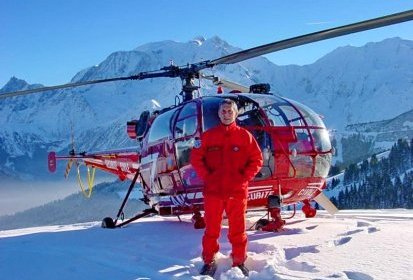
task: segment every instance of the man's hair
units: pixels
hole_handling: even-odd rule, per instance
[[[231,105],[234,110],[234,111],[238,112],[238,107],[235,101],[231,99],[225,98],[227,99],[223,99],[220,103],[219,108],[220,108],[224,105]]]

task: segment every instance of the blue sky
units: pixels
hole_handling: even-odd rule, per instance
[[[217,35],[231,44],[244,49],[304,34],[402,11],[413,9],[413,1],[387,0],[302,0],[291,1],[255,0],[214,0],[202,1],[178,0],[174,1],[160,0],[126,0],[122,1],[94,0],[44,0],[30,1],[0,0],[0,88],[13,76],[23,79],[30,83],[42,83],[46,85],[54,85],[68,82],[78,71],[101,62],[112,52],[122,50],[130,50],[142,44],[155,41],[170,40],[185,42],[197,36],[201,35],[207,38]],[[371,41],[377,41],[396,36],[413,41],[413,21],[388,27],[347,36],[279,52],[267,56],[270,60],[279,65],[294,64],[302,65],[311,63],[339,46],[349,45],[360,46]]]

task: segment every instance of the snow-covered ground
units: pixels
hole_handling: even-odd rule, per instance
[[[0,232],[0,271],[1,279],[89,279],[212,279],[208,277],[197,275],[202,263],[200,259],[202,230],[194,230],[188,216],[183,217],[183,222],[179,222],[176,218],[166,218],[155,216],[137,221],[121,229],[102,229],[99,222],[78,224],[20,229]],[[375,210],[343,211],[333,217],[320,210],[316,218],[306,219],[300,214],[288,221],[285,231],[276,233],[252,231],[248,231],[249,241],[248,258],[245,265],[251,270],[249,279],[351,279],[355,280],[378,279],[413,279],[413,210],[404,210]],[[221,248],[218,258],[218,269],[214,278],[224,280],[245,279],[238,268],[231,268],[230,252],[231,247],[226,237],[228,229],[224,226],[221,238]],[[263,213],[256,213],[249,217],[251,223]]]

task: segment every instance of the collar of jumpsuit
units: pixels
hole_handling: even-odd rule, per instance
[[[225,130],[229,130],[236,127],[237,126],[236,121],[234,121],[229,124],[225,124],[221,122],[220,126],[224,128]]]

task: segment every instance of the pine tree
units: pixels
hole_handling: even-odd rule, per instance
[[[373,172],[377,169],[378,165],[378,160],[376,154],[373,154],[370,159],[370,164],[371,172]]]
[[[403,199],[402,195],[403,191],[403,187],[402,182],[399,176],[396,176],[394,186],[395,191],[396,195],[396,202],[395,207],[403,207]]]
[[[352,163],[354,164],[350,164],[345,170],[344,177],[344,184],[349,184],[354,181],[355,181],[358,176],[357,177],[358,172],[358,168],[356,164]]]
[[[360,171],[364,180],[367,175],[368,175],[369,171],[369,163],[367,159],[365,159],[362,163],[360,167]]]
[[[412,168],[413,166],[413,137],[410,142],[410,168]]]
[[[332,180],[331,187],[332,189],[336,187],[340,182],[340,179],[336,178],[333,178]]]
[[[337,165],[333,165],[330,170],[329,172],[329,176],[333,176],[339,174],[341,170],[340,169]]]
[[[404,203],[403,207],[411,209],[413,208],[413,172],[407,172],[409,173],[405,174],[402,184],[403,192],[403,199]]]
[[[400,147],[401,165],[399,169],[400,172],[404,172],[406,170],[410,167],[410,148],[407,140],[405,139],[403,139],[398,142]]]

